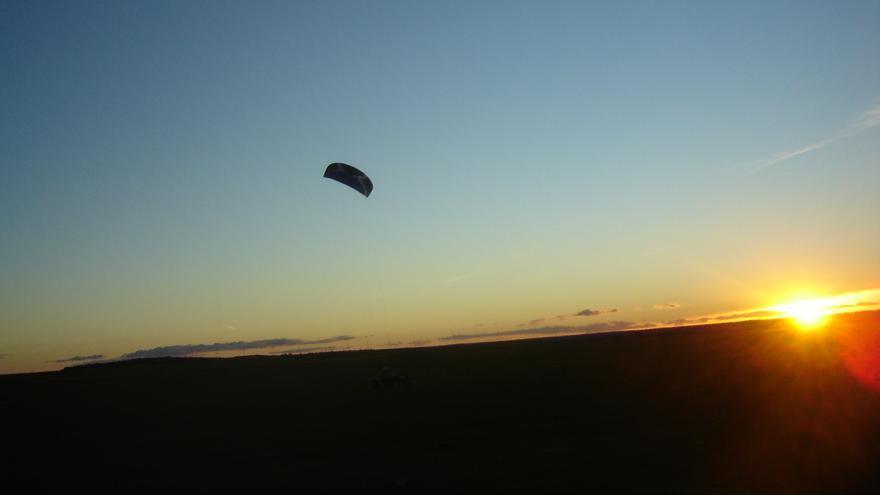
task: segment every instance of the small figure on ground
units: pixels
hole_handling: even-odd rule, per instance
[[[383,366],[379,373],[378,377],[371,381],[373,389],[386,388],[394,388],[399,386],[403,386],[407,387],[411,386],[411,380],[409,376],[400,374],[393,370],[388,366]]]

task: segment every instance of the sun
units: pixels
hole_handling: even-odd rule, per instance
[[[815,327],[823,323],[825,317],[828,313],[828,305],[827,301],[820,299],[814,299],[812,300],[804,300],[778,306],[777,308],[786,315],[796,320],[802,327],[809,328]]]

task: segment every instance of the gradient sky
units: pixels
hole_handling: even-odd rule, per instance
[[[880,288],[880,1],[650,2],[49,2],[4,0],[0,13],[0,372],[58,368],[56,360],[100,354],[109,357],[158,346],[279,338],[316,340],[336,335],[371,335],[392,340],[432,339],[454,333],[494,332],[591,308],[619,311],[567,321],[571,325],[615,320],[645,322],[765,306],[799,294],[824,294]],[[376,188],[369,199],[320,176],[333,161],[349,162],[370,174]]]

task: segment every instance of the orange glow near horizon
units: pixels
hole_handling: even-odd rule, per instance
[[[803,300],[778,306],[775,309],[781,312],[788,317],[793,318],[803,329],[811,329],[820,326],[825,321],[825,317],[831,313],[830,308],[834,305],[826,299],[813,299],[809,300]]]
[[[874,308],[878,306],[877,297],[880,290],[876,289],[862,291],[853,292],[824,297],[815,297],[803,298],[772,306],[768,308],[796,321],[802,329],[812,329],[820,326],[826,322],[828,315]]]

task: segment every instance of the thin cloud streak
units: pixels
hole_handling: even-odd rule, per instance
[[[629,330],[639,328],[644,328],[643,324],[626,321],[611,321],[576,327],[562,326],[555,326],[518,330],[511,330],[489,333],[456,334],[445,337],[441,337],[439,341],[454,341],[487,338],[522,336],[535,335],[533,336],[551,335],[593,333]]]
[[[615,313],[618,311],[615,307],[614,309],[601,310],[585,309],[572,316],[593,316],[605,314]]]
[[[236,351],[287,346],[323,344],[354,339],[354,337],[344,335],[324,339],[307,341],[302,339],[289,339],[285,338],[250,341],[242,341],[221,343],[177,345],[158,347],[152,349],[140,350],[125,354],[121,357],[128,359],[162,357],[174,357],[225,351]]]
[[[664,303],[660,304],[654,304],[653,309],[657,310],[676,309],[681,307],[682,305],[678,303]]]
[[[54,361],[56,363],[64,363],[75,362],[92,361],[101,360],[104,358],[104,354],[96,354],[92,355],[84,356],[79,356],[79,355]]]
[[[878,104],[862,113],[859,117],[855,119],[851,126],[852,127],[858,129],[865,129],[879,125],[880,125],[880,102]]]
[[[309,353],[322,352],[327,352],[335,350],[335,346],[326,346],[324,347],[307,347],[291,349],[287,349],[279,351],[273,351],[268,354],[275,355],[296,355]]]
[[[853,136],[873,127],[880,125],[880,102],[865,111],[853,120],[847,127],[828,138],[809,144],[799,148],[775,153],[767,157],[746,164],[749,168],[749,173],[756,173],[782,162],[810,152],[818,150],[843,139]]]
[[[740,312],[704,316],[687,318],[680,318],[663,322],[663,325],[672,326],[695,325],[701,324],[729,322],[745,320],[758,319],[776,318],[784,316],[783,312],[770,309],[759,309]]]

